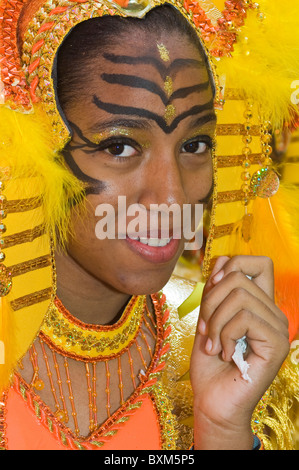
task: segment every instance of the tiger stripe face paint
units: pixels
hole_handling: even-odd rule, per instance
[[[89,92],[82,107],[88,115],[88,125],[80,120],[81,109],[69,122],[74,134],[73,139],[64,151],[66,162],[73,173],[82,181],[86,183],[86,194],[101,194],[109,184],[101,178],[100,171],[89,171],[94,167],[91,157],[104,152],[121,160],[120,155],[124,155],[123,162],[133,158],[134,153],[144,153],[153,147],[147,131],[152,127],[158,127],[164,136],[172,136],[176,131],[191,120],[194,125],[181,140],[182,147],[190,139],[200,135],[201,128],[216,121],[213,106],[213,93],[203,57],[199,54],[179,54],[176,47],[170,46],[164,42],[159,42],[137,53],[138,48],[126,48],[125,53],[119,48],[103,52],[98,61],[100,73],[95,75],[88,88]],[[205,201],[210,192],[211,185],[200,199]],[[79,153],[86,156],[86,160],[76,157]],[[90,115],[94,115],[94,119],[90,119]]]
[[[73,224],[75,235],[69,250],[84,267],[87,260],[93,260],[86,268],[97,277],[120,289],[120,284],[125,283],[124,291],[150,289],[148,273],[154,274],[155,282],[160,285],[167,280],[187,240],[184,234],[181,238],[174,238],[175,223],[170,210],[169,225],[169,240],[165,246],[144,245],[141,240],[132,240],[129,235],[136,213],[127,215],[121,238],[109,239],[97,238],[95,232],[100,216],[96,208],[110,207],[115,215],[115,233],[119,233],[119,199],[125,197],[126,208],[139,207],[144,208],[145,217],[150,217],[150,210],[153,205],[182,208],[187,205],[190,210],[190,226],[194,231],[197,220],[194,210],[196,205],[208,203],[213,191],[213,176],[212,153],[216,120],[215,115],[213,89],[204,59],[198,49],[186,40],[166,34],[158,38],[139,35],[125,38],[111,48],[100,50],[93,63],[88,65],[87,83],[76,101],[65,107],[64,111],[74,135],[66,150],[66,162],[71,170],[86,184],[88,216],[81,222],[75,211]],[[117,261],[118,270],[111,265],[111,257]],[[81,255],[81,245],[91,257]],[[163,236],[162,231],[158,226],[158,238]],[[159,251],[159,256],[152,256],[152,251]],[[151,228],[150,220],[147,226]]]

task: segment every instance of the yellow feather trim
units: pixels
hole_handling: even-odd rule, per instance
[[[0,111],[0,134],[1,138],[0,155],[0,167],[10,167],[11,179],[7,185],[11,190],[11,185],[17,185],[18,178],[42,176],[42,185],[40,191],[45,219],[46,230],[54,235],[58,234],[60,240],[63,245],[67,239],[69,231],[69,221],[71,202],[77,204],[83,200],[84,190],[82,183],[67,170],[62,155],[55,152],[55,145],[52,141],[52,132],[49,120],[44,112],[38,106],[33,114],[22,114],[1,106]],[[21,197],[27,198],[26,190]],[[28,186],[28,195],[31,190]],[[33,179],[31,184],[36,184]]]
[[[24,114],[13,111],[4,107],[0,107],[0,177],[4,167],[4,174],[9,176],[3,192],[8,202],[8,213],[5,222],[8,231],[4,235],[12,241],[11,246],[7,245],[4,237],[5,263],[7,267],[22,265],[40,258],[47,260],[51,255],[49,234],[64,247],[70,234],[70,224],[71,208],[75,206],[78,211],[84,204],[79,204],[84,198],[84,187],[65,166],[63,156],[54,151],[56,145],[52,141],[52,133],[51,126],[46,115],[38,106],[32,114]],[[0,347],[4,354],[4,359],[0,365],[0,390],[8,385],[14,369],[34,339],[46,313],[49,304],[55,293],[55,287],[53,267],[46,264],[28,271],[13,278],[13,285],[10,294],[0,300]],[[24,233],[35,233],[39,234],[36,239],[32,234],[32,240],[26,240]],[[41,297],[25,300],[40,292]],[[15,310],[14,301],[21,302]],[[9,209],[11,202],[17,211]],[[38,203],[30,205],[36,197]],[[29,209],[25,208],[29,200]]]
[[[275,128],[280,128],[285,120],[289,121],[292,111],[298,114],[298,109],[291,101],[291,95],[295,90],[291,88],[294,81],[299,80],[299,30],[298,26],[299,8],[299,2],[292,0],[277,1],[271,0],[262,0],[258,1],[260,7],[258,14],[256,10],[248,10],[245,24],[238,33],[238,38],[231,58],[224,58],[217,62],[217,74],[226,76],[226,87],[240,89],[249,97],[258,101],[263,117],[270,120]]]

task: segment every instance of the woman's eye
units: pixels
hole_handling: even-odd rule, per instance
[[[185,143],[182,148],[184,154],[185,153],[189,153],[198,154],[205,153],[209,147],[207,143],[202,141],[196,140],[197,141],[193,141]]]
[[[134,156],[137,152],[133,146],[121,143],[116,143],[108,146],[105,149],[106,152],[112,155],[122,157],[127,157]]]

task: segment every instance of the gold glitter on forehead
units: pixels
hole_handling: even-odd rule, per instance
[[[173,82],[170,76],[167,76],[164,83],[164,89],[166,93],[168,98],[170,97],[173,92]]]
[[[170,104],[165,108],[164,119],[166,121],[167,125],[170,125],[171,122],[174,117],[175,117],[176,113],[176,109],[174,105]]]
[[[167,125],[169,125],[176,114],[176,109],[174,105],[172,104],[168,104],[165,109],[164,115],[164,119]],[[161,44],[157,44],[157,46],[161,60],[165,62],[169,62],[170,60],[170,55],[168,50],[164,44],[160,43]],[[168,98],[170,98],[173,92],[173,82],[171,77],[170,76],[166,76],[164,83],[164,89]]]
[[[160,57],[164,62],[168,62],[170,59],[169,52],[166,47],[165,45],[161,44],[157,44],[158,52],[159,50]]]

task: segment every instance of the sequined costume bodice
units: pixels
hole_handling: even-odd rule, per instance
[[[190,414],[192,398],[189,384],[188,405],[175,403],[168,395],[167,384],[163,378],[167,370],[167,360],[172,347],[182,350],[178,342],[183,332],[178,335],[172,327],[176,310],[173,304],[169,306],[164,293],[151,296],[155,312],[152,316],[145,303],[145,296],[136,296],[132,298],[118,322],[111,326],[91,326],[75,320],[57,298],[47,316],[38,337],[27,354],[32,369],[31,380],[26,380],[22,369],[16,372],[13,385],[5,394],[1,414],[3,430],[1,447],[9,449],[51,449],[103,449],[107,450],[138,449],[166,449],[189,448],[192,444],[192,428],[180,423],[181,418]],[[188,349],[181,358],[182,362],[175,374],[188,371]],[[80,422],[80,408],[88,417],[89,429]],[[193,284],[187,281],[181,301],[191,292]],[[79,392],[78,380],[86,391],[85,399]],[[169,294],[174,291],[171,285]],[[195,316],[192,326],[197,322]]]

